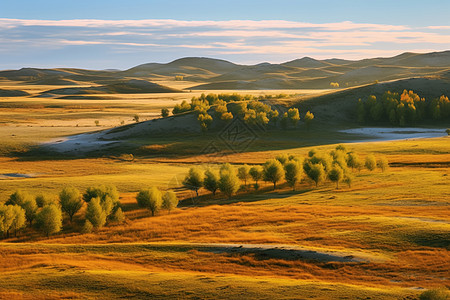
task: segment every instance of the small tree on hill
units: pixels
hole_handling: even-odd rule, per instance
[[[152,216],[154,216],[156,212],[160,210],[162,206],[162,194],[156,187],[152,187],[149,189],[141,190],[136,197],[137,202],[140,207],[146,208],[150,210],[152,214]]]
[[[203,183],[204,188],[211,192],[214,196],[219,186],[219,179],[220,179],[218,174],[212,170],[211,169],[207,169],[205,172],[205,175]]]
[[[164,119],[165,118],[169,116],[169,110],[166,108],[162,108],[161,111],[161,115]]]
[[[62,228],[62,214],[61,210],[58,206],[54,204],[50,204],[43,207],[41,211],[37,214],[37,222],[38,228],[42,230],[46,235],[48,237],[52,234],[59,232]]]
[[[354,176],[348,173],[344,175],[344,177],[343,182],[347,184],[350,189],[354,180]]]
[[[193,167],[191,168],[190,168],[188,173],[185,178],[183,182],[183,184],[187,189],[195,191],[198,198],[198,191],[203,185],[203,175],[199,169],[194,167]]]
[[[170,213],[171,210],[177,207],[179,201],[174,191],[166,191],[162,197],[162,208],[167,210]]]
[[[66,187],[61,190],[59,197],[62,211],[66,213],[69,217],[70,221],[70,223],[72,223],[73,215],[77,213],[81,208],[83,204],[82,200],[81,199],[81,194],[79,190],[73,187]]]
[[[362,166],[362,162],[358,155],[352,152],[350,153],[348,153],[346,157],[347,165],[347,166],[352,168],[352,170],[355,169],[355,168],[359,170]]]
[[[376,166],[377,166],[375,157],[373,157],[375,156],[371,154],[367,156],[365,160],[365,167],[370,171],[371,171],[375,170]]]
[[[383,157],[380,157],[377,161],[377,166],[383,171],[381,172],[385,172],[389,167],[389,164],[387,158]]]
[[[88,204],[86,211],[86,219],[96,228],[100,228],[104,226],[105,225],[107,216],[101,205],[101,201],[100,198],[93,198]]]
[[[343,179],[344,175],[344,170],[343,172],[342,168],[337,165],[334,165],[328,173],[328,177],[331,181],[336,182],[336,189],[340,188],[339,187],[339,182]]]
[[[302,172],[302,168],[299,162],[297,161],[289,161],[284,165],[285,173],[285,177],[286,181],[290,187],[292,187],[294,191],[296,183],[300,181]]]
[[[289,160],[289,156],[286,154],[280,154],[276,156],[275,159],[279,161],[282,165],[285,165]]]
[[[12,207],[12,211],[13,217],[11,224],[11,228],[14,232],[14,236],[17,236],[17,231],[25,227],[26,223],[26,211],[21,207],[17,205],[13,205]]]
[[[308,163],[309,167],[305,169],[307,169],[306,173],[309,178],[315,182],[316,187],[317,187],[319,183],[323,182],[325,179],[325,175],[326,175],[324,166],[321,163],[315,164]]]
[[[309,111],[307,111],[304,117],[306,126],[309,131],[310,127],[310,126],[314,118],[314,114]]]
[[[42,194],[40,194],[35,197],[35,198],[37,206],[40,208],[45,207],[43,206],[56,202],[50,196]]]
[[[288,110],[287,114],[289,119],[292,124],[292,125],[296,126],[300,118],[299,112],[297,108],[292,108]]]
[[[229,198],[238,191],[240,185],[238,177],[236,175],[235,169],[229,164],[225,164],[221,166],[220,172],[219,187],[220,191],[226,195]]]
[[[246,164],[238,168],[238,178],[242,181],[244,181],[244,185],[247,186],[247,181],[250,177],[249,171],[250,169],[250,167]]]
[[[263,170],[261,166],[253,166],[249,171],[249,173],[252,178],[255,182],[255,187],[258,187],[258,181],[262,179],[263,177]]]
[[[266,162],[263,166],[263,177],[265,181],[272,182],[274,186],[274,189],[276,189],[276,183],[282,180],[284,176],[284,172],[282,164],[277,160],[273,159],[267,161]]]

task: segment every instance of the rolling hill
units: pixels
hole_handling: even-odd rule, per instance
[[[150,63],[139,65],[124,71],[114,70],[105,70],[99,71],[68,68],[48,69],[23,68],[19,70],[0,71],[0,79],[39,85],[101,85],[100,92],[117,93],[114,85],[121,81],[138,80],[153,81],[158,80],[173,81],[176,76],[182,76],[185,81],[192,83],[187,89],[201,90],[224,89],[236,90],[243,89],[329,89],[331,82],[339,83],[340,87],[353,87],[372,83],[376,81],[380,82],[417,77],[436,76],[448,76],[450,72],[450,51],[443,51],[423,54],[413,53],[404,53],[393,57],[364,59],[356,61],[345,60],[336,58],[322,60],[306,57],[279,64],[263,63],[252,65],[241,65],[219,59],[199,57],[189,57],[178,59],[168,63]],[[99,87],[68,91],[79,93],[83,91],[87,93],[97,92]],[[119,88],[120,91],[128,88]]]

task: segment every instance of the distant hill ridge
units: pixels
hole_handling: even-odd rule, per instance
[[[338,83],[340,87],[350,87],[375,82],[418,77],[435,76],[441,76],[447,79],[450,72],[450,51],[442,51],[422,54],[407,52],[393,57],[364,59],[355,61],[336,58],[322,60],[306,57],[278,64],[264,63],[253,65],[236,64],[225,60],[205,57],[187,57],[178,59],[168,63],[146,63],[123,71],[113,70],[88,70],[69,68],[48,69],[24,68],[17,70],[0,71],[0,79],[24,82],[28,84],[47,85],[68,85],[87,84],[109,86],[131,80],[144,80],[148,82],[159,80],[174,80],[176,75],[181,79],[193,83],[188,89],[305,89],[321,89],[330,88],[330,82]],[[114,92],[113,88],[108,90]]]

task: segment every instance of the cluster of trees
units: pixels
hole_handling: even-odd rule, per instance
[[[419,122],[427,119],[442,120],[450,118],[450,100],[444,95],[431,101],[427,101],[412,91],[408,91],[404,90],[402,94],[395,93],[388,91],[384,93],[380,99],[373,95],[369,96],[366,101],[358,100],[357,107],[357,117],[359,122],[362,123],[369,121],[375,122],[388,121],[393,125],[405,126]]]
[[[79,212],[85,203],[87,203],[84,225],[82,229],[83,232],[89,232],[93,229],[103,227],[107,221],[114,222],[124,222],[124,215],[120,206],[119,195],[115,186],[111,185],[99,185],[101,186],[89,187],[84,194],[74,187],[64,187],[60,192],[57,200],[45,195],[40,195],[34,196],[24,191],[19,190],[10,195],[5,204],[0,204],[0,231],[4,237],[9,237],[12,230],[16,236],[17,231],[26,227],[35,227],[40,230],[47,236],[61,231],[63,224],[63,216],[66,215],[70,224],[72,224],[74,215]]]
[[[388,168],[388,162],[386,158],[382,157],[377,159],[371,154],[366,157],[364,161],[354,152],[348,152],[344,146],[340,145],[328,154],[319,153],[315,150],[311,150],[306,158],[303,159],[296,156],[283,154],[279,155],[275,158],[267,161],[262,165],[257,165],[250,167],[246,165],[241,166],[236,169],[228,163],[221,165],[218,172],[209,168],[203,172],[197,167],[191,167],[183,182],[184,187],[190,190],[195,191],[198,197],[198,192],[202,187],[215,195],[218,190],[229,198],[238,191],[241,185],[246,188],[249,181],[253,180],[255,190],[259,189],[259,182],[264,181],[272,183],[275,190],[278,183],[284,180],[294,191],[296,186],[302,179],[304,174],[315,183],[316,187],[328,178],[331,181],[336,183],[336,189],[341,181],[346,182],[350,187],[354,179],[350,170],[360,170],[364,167],[371,171],[375,170],[378,166],[383,172]]]
[[[156,187],[150,187],[152,188],[144,189],[139,191],[136,197],[137,202],[140,207],[145,208],[151,211],[153,217],[161,208],[167,210],[169,214],[171,210],[177,207],[178,203],[178,199],[175,193],[170,190],[163,193]]]
[[[214,117],[224,121],[231,121],[235,116],[239,118],[249,125],[267,126],[269,124],[276,126],[279,120],[282,128],[286,128],[291,125],[295,127],[300,119],[300,114],[297,108],[292,108],[280,116],[278,110],[274,109],[270,106],[259,101],[260,99],[250,95],[228,94],[203,94],[199,97],[193,97],[190,104],[186,101],[176,105],[172,112],[174,115],[190,111],[194,111],[198,114],[197,119],[203,131],[207,131],[211,125],[213,120],[213,116],[208,113],[209,109],[214,105]],[[314,119],[314,115],[308,111],[305,116],[305,120],[309,126],[310,122]],[[161,115],[166,118],[170,112],[166,109],[162,109]],[[285,97],[286,95],[281,94],[275,97]],[[234,101],[233,105],[229,104]]]

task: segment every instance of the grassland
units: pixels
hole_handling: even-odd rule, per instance
[[[449,137],[373,143],[348,143],[347,148],[364,156],[370,153],[387,157],[392,167],[386,172],[355,171],[356,178],[351,188],[344,185],[338,190],[328,181],[317,188],[305,178],[293,191],[283,184],[274,192],[269,184],[263,183],[258,192],[243,190],[227,201],[221,194],[214,197],[202,190],[194,206],[192,193],[179,187],[180,182],[191,165],[216,167],[217,162],[259,164],[281,152],[303,156],[312,148],[327,152],[336,146],[325,142],[341,138],[319,126],[307,132],[270,133],[241,153],[228,153],[216,158],[201,154],[202,144],[214,137],[208,135],[179,143],[160,137],[147,137],[136,142],[147,146],[132,162],[106,153],[105,157],[68,159],[62,157],[44,158],[23,156],[11,150],[24,150],[31,145],[67,135],[117,126],[121,120],[131,124],[134,113],[149,118],[157,115],[162,107],[168,107],[202,92],[180,94],[148,95],[122,95],[116,99],[92,100],[67,100],[40,98],[0,98],[0,114],[4,121],[0,129],[3,155],[0,159],[0,174],[30,174],[30,178],[0,177],[0,201],[4,201],[16,188],[55,196],[64,185],[73,185],[81,190],[100,183],[110,183],[117,186],[127,221],[123,224],[113,224],[91,234],[80,234],[85,207],[74,218],[74,225],[70,226],[66,221],[62,232],[47,238],[34,229],[27,229],[14,238],[2,240],[0,244],[0,298],[11,299],[143,299],[239,299],[416,299],[423,289],[450,286],[450,213],[450,152]],[[174,188],[182,202],[172,213],[162,212],[151,218],[149,212],[138,207],[134,198],[139,188],[155,185],[164,190]],[[20,87],[31,94],[40,92],[41,86]],[[93,123],[97,118],[100,122],[100,128]],[[340,258],[327,260],[324,255]]]

